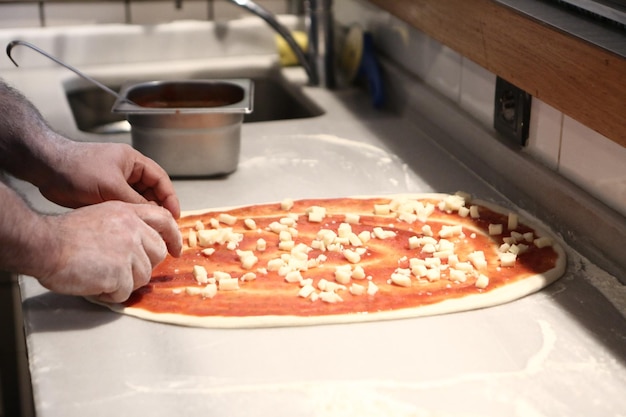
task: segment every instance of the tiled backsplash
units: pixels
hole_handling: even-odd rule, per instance
[[[146,0],[94,1],[38,1],[4,2],[0,0],[0,28],[55,26],[118,23],[145,24],[153,24],[186,19],[229,19],[236,18],[247,13],[228,0],[181,0],[178,8],[175,0],[150,1]],[[290,0],[256,0],[259,4],[276,13],[285,13],[289,10]]]
[[[488,128],[492,129],[496,76],[473,62],[401,21],[361,0],[335,0],[335,17],[343,25],[359,23],[373,33],[377,46],[387,57],[422,79],[429,85],[456,103]],[[529,141],[524,151],[573,181],[621,213],[626,216],[626,149],[586,127],[537,99],[533,99]],[[127,0],[118,2],[0,2],[0,28],[14,28],[114,23],[152,24],[177,20],[233,19],[247,14],[227,0],[182,0],[182,6],[177,9],[175,1],[159,1]],[[288,13],[293,0],[257,0],[260,4],[277,13]]]

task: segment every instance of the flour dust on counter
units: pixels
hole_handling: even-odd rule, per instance
[[[502,207],[476,199],[465,193],[447,194],[428,193],[294,200],[287,198],[279,202],[187,212],[177,223],[186,241],[181,258],[169,257],[156,268],[148,285],[135,291],[124,304],[104,304],[117,312],[149,320],[195,327],[230,328],[297,326],[388,320],[459,312],[503,304],[537,291],[559,278],[565,271],[566,255],[555,236],[532,221]]]

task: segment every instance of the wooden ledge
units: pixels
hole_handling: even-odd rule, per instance
[[[622,146],[626,147],[626,59],[538,21],[491,0],[368,0],[478,64]]]

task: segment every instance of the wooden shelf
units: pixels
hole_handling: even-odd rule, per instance
[[[626,59],[577,37],[570,35],[492,0],[368,0],[373,4],[387,11],[490,71],[512,83],[578,121],[626,148]]]

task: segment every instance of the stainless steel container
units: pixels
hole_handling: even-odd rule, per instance
[[[125,113],[130,124],[133,147],[160,164],[170,176],[184,177],[224,175],[235,171],[238,165],[240,150],[240,133],[244,114],[252,112],[253,84],[249,79],[222,79],[215,80],[155,81],[127,84],[123,86],[112,110],[117,113]]]

